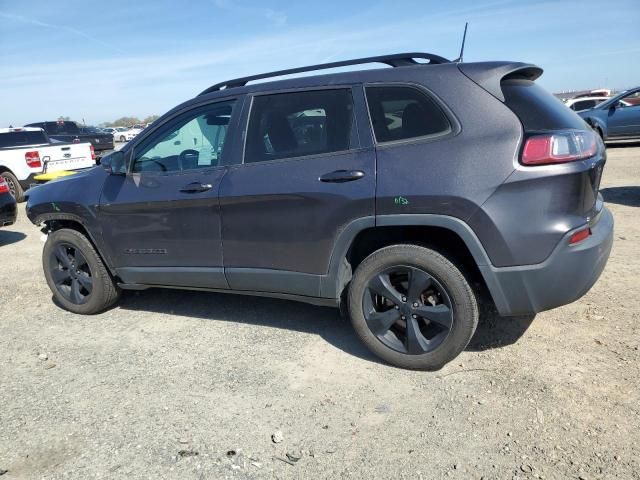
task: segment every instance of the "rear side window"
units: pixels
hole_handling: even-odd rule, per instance
[[[350,89],[338,89],[288,93],[259,96],[254,98],[248,129],[244,163],[259,162],[287,158],[331,153],[348,150],[350,146],[351,133],[353,126],[353,103]]]
[[[579,116],[546,90],[530,80],[510,79],[502,82],[502,91],[505,98],[505,104],[518,116],[526,131],[538,131],[562,129],[585,129],[586,124]]]
[[[0,148],[16,147],[45,144],[48,142],[44,132],[40,131],[23,131],[21,132],[9,132],[0,134]]]
[[[377,142],[388,142],[448,133],[451,129],[451,125],[441,108],[429,97],[421,91],[413,87],[397,86],[374,86],[365,88],[374,132]]]

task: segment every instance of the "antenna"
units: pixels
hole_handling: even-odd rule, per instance
[[[465,26],[463,36],[460,53],[459,57],[453,62],[457,63],[462,63],[463,61],[463,56],[466,38],[468,23],[469,22],[465,22]]]

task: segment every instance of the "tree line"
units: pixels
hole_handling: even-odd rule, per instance
[[[111,122],[104,122],[100,124],[100,126],[107,127],[125,127],[130,126],[136,124],[145,124],[150,123],[154,121],[160,117],[157,115],[151,115],[142,119],[135,117],[127,117],[127,116],[119,118]]]
[[[129,117],[125,116],[111,122],[102,122],[97,126],[104,127],[128,127],[132,125],[139,124],[144,124],[151,123],[160,117],[157,115],[151,115],[141,119],[137,117]],[[71,121],[71,118],[68,116],[59,116],[58,119],[60,121]],[[84,120],[81,122],[76,122],[81,125],[84,125]]]

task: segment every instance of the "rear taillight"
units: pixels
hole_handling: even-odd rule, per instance
[[[4,178],[2,177],[0,177],[0,194],[9,193],[10,191],[9,187]]]
[[[91,156],[92,160],[96,160],[96,157],[94,147],[93,145],[90,145]]]
[[[522,154],[521,162],[525,165],[542,165],[560,163],[564,163],[588,158],[596,154],[598,149],[598,140],[596,134],[591,131],[570,131],[566,132],[557,132],[530,136],[526,141]]]
[[[30,168],[40,168],[43,166],[42,165],[38,151],[31,151],[25,153],[25,160],[27,164]]]

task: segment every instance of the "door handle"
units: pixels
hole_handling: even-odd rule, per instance
[[[322,182],[329,183],[343,183],[358,180],[364,177],[365,173],[359,170],[337,170],[323,175],[318,179]]]
[[[195,193],[204,192],[209,190],[213,187],[212,186],[211,184],[205,184],[198,182],[194,182],[187,185],[180,189],[181,192],[188,193]]]

